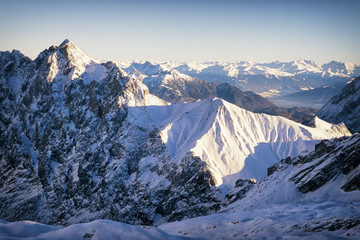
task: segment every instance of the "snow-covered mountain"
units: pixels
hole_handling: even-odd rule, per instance
[[[315,128],[305,126],[281,117],[253,113],[240,108],[221,99],[209,99],[189,104],[176,104],[166,107],[166,111],[158,107],[145,107],[155,124],[160,131],[160,135],[168,150],[172,159],[179,159],[189,151],[203,160],[213,175],[217,186],[223,184],[232,186],[238,178],[255,178],[259,180],[266,176],[267,167],[289,156],[294,157],[302,151],[313,147],[317,140],[328,138],[338,137],[350,134],[344,125],[339,126],[330,124],[316,118],[314,124]]]
[[[260,178],[266,176],[266,168],[288,156],[295,156],[301,151],[313,147],[319,140],[350,135],[345,126],[329,124],[317,118],[311,128],[280,117],[252,113],[220,99],[212,98],[190,103],[169,104],[151,94],[139,77],[133,77],[113,62],[100,62],[90,58],[70,41],[66,40],[58,47],[53,46],[43,52],[33,61],[16,51],[0,53],[0,145],[0,218],[11,221],[28,219],[45,223],[66,225],[106,218],[128,223],[149,225],[209,214],[218,210],[225,194],[233,187],[239,177]]]
[[[167,103],[148,93],[147,87],[137,80],[125,76],[122,69],[110,62],[102,63],[89,58],[71,42],[65,41],[58,47],[52,47],[44,51],[33,61],[16,51],[1,53],[0,74],[1,87],[0,140],[1,145],[0,158],[0,215],[2,219],[13,220],[29,219],[46,223],[69,224],[105,218],[131,223],[153,224],[155,221],[180,219],[186,216],[202,215],[217,209],[217,190],[213,187],[211,174],[199,158],[187,154],[175,164],[170,161],[170,156],[160,138],[158,131],[142,113],[143,109],[138,106],[161,106],[166,107]]]
[[[313,151],[304,153],[293,159],[287,158],[268,169],[268,176],[257,184],[253,180],[239,179],[236,183],[235,188],[231,190],[221,204],[221,209],[215,214],[163,224],[157,227],[143,226],[132,226],[107,220],[99,220],[88,223],[76,224],[66,227],[45,225],[27,221],[23,221],[11,223],[0,221],[0,238],[43,239],[85,239],[89,238],[106,239],[266,239],[358,239],[360,234],[360,187],[359,183],[360,169],[358,158],[360,149],[360,135],[356,134],[350,137],[323,141],[316,145]]]
[[[124,70],[128,75],[141,81],[148,87],[151,94],[155,95],[164,100],[172,103],[187,102],[192,102],[213,97],[218,97],[248,110],[253,111],[259,111],[265,108],[275,107],[275,105],[260,96],[253,93],[247,93],[227,83],[210,83],[190,76],[179,72],[180,71],[158,64],[153,64],[149,62],[142,63],[134,63],[130,65],[121,65],[125,67]]]
[[[351,132],[360,132],[360,76],[352,81],[348,82],[346,86],[336,95],[327,102],[320,110],[317,114],[320,117],[330,122],[337,123],[344,122]]]
[[[344,83],[352,78],[360,75],[360,64],[346,63],[333,61],[329,63],[321,65],[316,64],[315,62],[301,59],[301,60],[289,62],[282,62],[278,61],[270,63],[239,62],[235,63],[208,62],[200,63],[192,62],[188,63],[166,62],[161,63],[139,62],[132,62],[121,63],[122,66],[129,68],[135,67],[141,71],[152,69],[151,74],[156,74],[155,68],[151,67],[152,64],[160,71],[166,70],[167,71],[176,70],[183,74],[210,82],[220,81],[221,82],[227,82],[238,87],[244,91],[252,91],[265,97],[280,96],[320,87],[327,84]]]
[[[169,64],[165,65],[156,64],[151,62],[135,63],[127,62],[119,65],[123,66],[128,75],[143,82],[149,89],[150,93],[164,100],[172,103],[187,102],[192,102],[212,97],[218,97],[236,105],[249,111],[285,117],[294,121],[306,124],[315,116],[315,109],[303,108],[295,108],[287,109],[278,107],[268,100],[250,91],[244,92],[238,88],[227,83],[216,82],[210,83],[190,76],[170,68],[174,65]]]
[[[358,239],[360,235],[360,187],[359,183],[360,173],[359,157],[360,151],[360,135],[356,134],[352,136],[330,141],[323,141],[315,146],[313,151],[304,153],[297,157],[285,159],[269,169],[269,176],[257,183],[244,179],[240,179],[235,187],[227,196],[227,204],[225,203],[218,213],[207,216],[190,219],[177,222],[162,224],[159,228],[166,232],[181,236],[197,237],[203,239]]]
[[[121,64],[128,75],[141,81],[149,88],[150,93],[155,95],[166,101],[174,103],[179,102],[190,102],[215,96],[214,87],[209,83],[181,73],[174,69],[169,69],[158,64],[153,64],[149,62],[142,63],[135,63],[128,65]]]

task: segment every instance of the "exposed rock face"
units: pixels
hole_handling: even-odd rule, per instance
[[[303,193],[314,191],[321,187],[330,181],[333,181],[341,175],[346,175],[341,185],[341,189],[347,192],[360,189],[360,166],[359,168],[360,160],[360,135],[358,134],[352,135],[354,136],[330,140],[324,140],[317,144],[314,151],[306,155],[297,157],[291,160],[291,162],[297,170],[290,179],[296,184],[298,190]]]
[[[256,184],[256,180],[252,179],[240,179],[236,181],[234,189],[233,189],[225,196],[225,200],[223,203],[225,206],[245,197],[246,197],[246,193]]]
[[[293,168],[288,178],[295,183],[298,190],[304,194],[315,191],[329,182],[333,182],[342,175],[345,175],[340,187],[343,191],[348,192],[360,190],[360,160],[360,134],[353,134],[355,135],[339,138],[335,138],[331,140],[323,140],[315,146],[314,151],[301,154],[293,159],[287,158],[272,166],[268,170],[267,176],[270,176],[287,168],[291,167]]]
[[[169,162],[169,156],[156,128],[144,128],[130,122],[128,101],[144,104],[147,92],[133,78],[125,77],[123,71],[111,62],[101,63],[91,59],[69,41],[65,41],[58,47],[52,47],[42,52],[34,62],[15,51],[0,53],[0,97],[1,101],[0,124],[0,218],[12,221],[25,219],[54,224],[68,224],[88,221],[101,218],[111,219],[129,223],[152,224],[157,222],[178,220],[184,217],[204,215],[217,209],[219,200],[211,174],[200,159],[188,154],[177,164]]]
[[[321,118],[329,122],[335,123],[339,123],[343,122],[348,128],[352,133],[360,132],[360,76],[349,83],[341,90],[339,94],[331,98],[329,102],[322,107],[317,114]]]

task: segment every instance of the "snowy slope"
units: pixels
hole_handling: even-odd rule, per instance
[[[360,78],[358,77],[352,81],[347,84],[339,93],[328,101],[319,111],[317,115],[324,119],[330,122],[337,123],[344,122],[348,127],[351,132],[360,132]]]
[[[133,78],[143,82],[149,89],[150,93],[155,95],[166,101],[174,103],[179,102],[192,102],[197,100],[215,96],[215,88],[210,84],[170,68],[166,65],[153,64],[147,61],[148,62],[133,63],[129,65],[123,63],[119,63],[119,66],[123,66],[126,73]]]
[[[229,205],[225,205],[217,214],[161,225],[160,229],[173,234],[210,239],[323,239],[358,239],[360,235],[360,206],[359,163],[358,159],[360,142],[360,134],[331,141],[324,141],[315,147],[314,151],[302,154],[296,158],[286,160],[274,166],[274,171],[265,179],[242,192],[241,187],[237,188],[242,197]],[[312,186],[305,192],[304,186]]]
[[[199,102],[186,104],[174,104],[165,109],[159,108],[148,108],[148,114],[159,129],[162,140],[166,145],[171,157],[176,160],[184,156],[186,152],[191,151],[205,162],[215,177],[217,186],[224,184],[232,186],[239,177],[262,179],[266,174],[266,169],[280,160],[289,156],[294,157],[302,151],[313,147],[317,140],[332,138],[350,134],[345,126],[337,126],[329,124],[319,119],[316,120],[316,128],[307,127],[281,117],[252,113],[220,99],[208,99]]]
[[[57,240],[66,239],[71,240],[94,239],[99,239],[116,240],[120,239],[127,240],[131,240],[174,239],[172,240],[181,239],[194,239],[181,236],[176,236],[168,234],[157,228],[146,226],[135,226],[108,220],[97,220],[87,223],[75,224],[67,227],[59,226],[51,226],[29,221],[23,221],[10,223],[6,222],[0,222],[0,239],[48,239]]]
[[[0,238],[9,239],[17,238],[26,239],[95,239],[228,239],[358,239],[360,235],[360,184],[355,180],[359,178],[359,162],[357,158],[359,153],[360,135],[356,134],[350,137],[323,141],[316,145],[314,151],[304,153],[294,159],[287,159],[273,166],[273,170],[268,177],[256,184],[252,183],[250,187],[244,188],[245,184],[240,184],[232,190],[240,193],[240,198],[229,204],[226,199],[222,203],[222,208],[216,213],[210,215],[163,224],[157,227],[143,226],[138,225],[134,226],[107,220],[98,220],[87,223],[75,224],[67,227],[43,225],[33,222],[25,221],[10,223],[0,220]],[[303,185],[312,182],[318,186],[308,191],[304,191]],[[323,176],[327,178],[318,178]]]

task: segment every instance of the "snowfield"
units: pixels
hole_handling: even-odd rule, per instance
[[[257,208],[255,202],[252,208],[247,210],[239,211],[234,210],[226,213],[219,213],[207,216],[177,222],[167,223],[158,227],[166,232],[184,236],[196,237],[202,239],[305,239],[357,239],[360,235],[360,229],[359,224],[356,228],[347,229],[359,222],[360,206],[359,202],[352,203],[349,201],[348,203],[326,202],[311,204],[304,204],[292,203],[275,205],[270,203],[267,207]]]

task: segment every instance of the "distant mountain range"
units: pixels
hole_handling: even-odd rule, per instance
[[[256,63],[252,62],[224,63],[219,62],[189,63],[167,62],[160,63],[152,62],[122,62],[118,64],[127,72],[134,68],[149,77],[160,72],[170,72],[176,70],[178,73],[183,74],[209,82],[226,82],[238,87],[244,91],[252,91],[265,97],[281,96],[297,92],[321,87],[325,85],[340,83],[344,83],[352,78],[360,75],[360,64],[346,63],[334,61],[321,65],[319,65],[312,61],[302,60],[288,62]]]
[[[297,122],[305,124],[309,123],[311,119],[315,116],[316,110],[311,108],[297,107],[283,108],[285,107],[278,107],[268,100],[253,92],[249,91],[243,92],[238,88],[226,82],[207,82],[197,78],[181,73],[176,69],[166,70],[159,65],[153,65],[149,62],[143,63],[135,63],[130,67],[124,69],[128,75],[141,81],[149,88],[150,93],[155,95],[164,100],[172,103],[187,102],[192,102],[212,97],[218,97],[223,99],[240,107],[253,112],[262,113],[266,113],[272,115],[282,116]]]

